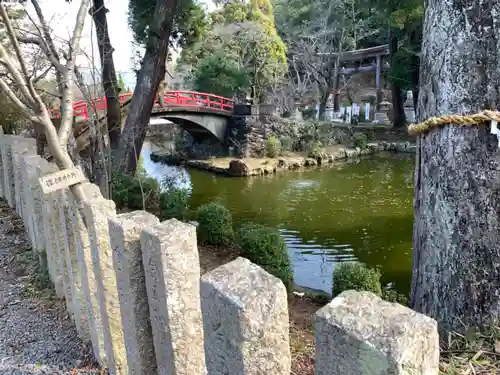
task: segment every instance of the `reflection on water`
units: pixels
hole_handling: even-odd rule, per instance
[[[143,164],[145,169],[150,176],[161,182],[164,178],[166,176],[173,179],[176,183],[176,186],[190,189],[191,187],[189,173],[185,168],[177,166],[171,166],[159,163],[155,163],[151,160],[150,156],[153,150],[154,152],[154,147],[151,143],[146,141],[143,146],[141,154],[143,160]]]
[[[278,227],[286,242],[294,267],[294,280],[300,285],[330,292],[333,267],[338,262],[357,260],[373,266],[381,266],[384,282],[394,282],[397,289],[403,292],[408,292],[411,275],[411,244],[413,213],[412,203],[413,187],[413,158],[375,157],[357,163],[343,164],[334,167],[253,178],[229,178],[198,171],[152,163],[149,156],[151,149],[147,143],[143,150],[144,165],[149,174],[160,180],[165,175],[185,177],[191,189],[191,206],[195,208],[202,204],[217,200],[230,209],[236,225],[246,221],[252,221]]]

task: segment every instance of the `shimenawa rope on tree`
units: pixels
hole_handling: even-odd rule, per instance
[[[495,130],[496,128],[496,123],[500,122],[500,112],[498,111],[485,110],[476,114],[466,115],[449,115],[438,117],[432,117],[418,124],[413,124],[408,127],[408,134],[415,136],[425,133],[437,127],[445,125],[470,126],[478,125],[482,123],[491,122],[495,122]]]

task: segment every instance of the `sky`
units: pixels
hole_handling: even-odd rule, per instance
[[[126,85],[132,88],[135,86],[135,75],[132,70],[133,68],[133,53],[134,55],[132,33],[127,24],[128,0],[105,0],[105,4],[109,11],[107,19],[110,35],[111,43],[115,50],[113,54],[116,69],[123,77]],[[61,42],[69,40],[73,30],[77,14],[80,4],[80,0],[72,0],[69,4],[61,0],[39,0],[44,15],[55,35],[55,39]],[[91,17],[87,15],[81,41],[81,48],[84,53],[80,54],[77,59],[77,64],[89,73],[92,65],[99,66],[100,62],[96,42],[95,32]],[[214,5],[211,0],[201,0],[207,7],[210,11],[214,9]],[[92,59],[92,50],[94,50],[94,64],[91,63]],[[31,4],[28,7],[28,12],[33,12]]]

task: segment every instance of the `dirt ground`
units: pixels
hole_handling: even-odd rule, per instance
[[[73,323],[69,317],[64,303],[55,297],[53,290],[49,286],[47,276],[40,273],[38,255],[32,251],[21,220],[8,206],[4,200],[0,200],[0,374],[11,375],[38,374],[56,375],[85,374],[103,374],[94,361],[91,349],[79,339]]]

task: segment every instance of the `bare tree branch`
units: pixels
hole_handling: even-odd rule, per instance
[[[75,67],[76,53],[77,53],[86,14],[88,13],[89,5],[89,0],[82,0],[79,8],[73,33],[69,46],[68,59],[66,63],[66,67],[62,75],[63,81],[67,89],[63,90],[61,105],[61,126],[59,129],[59,141],[62,147],[66,147],[72,127],[73,117],[73,109],[72,105],[73,95],[72,88],[74,84],[73,72]]]
[[[19,41],[17,34],[2,3],[0,3],[0,14],[7,27],[8,36],[18,61],[14,62],[12,57],[7,50],[6,46],[0,43],[0,54],[1,64],[5,67],[8,74],[13,81],[13,85],[9,85],[7,79],[3,77],[0,81],[0,89],[26,117],[36,124],[35,129],[38,135],[39,124],[43,130],[50,152],[60,169],[73,168],[75,164],[69,154],[66,147],[72,128],[73,119],[72,96],[74,81],[75,60],[86,14],[89,7],[89,0],[81,0],[80,7],[76,20],[68,54],[69,58],[64,67],[60,62],[47,25],[36,0],[32,0],[42,23],[43,29],[36,38],[24,39],[24,41],[38,46],[46,54],[50,61],[56,68],[56,74],[62,76],[62,80],[58,79],[58,92],[64,99],[61,105],[61,124],[58,132],[52,121],[50,112],[44,103],[40,94],[33,86],[30,73],[27,68],[26,60],[27,56],[20,48]],[[76,199],[80,201],[86,198],[80,183],[71,187]],[[41,74],[42,76],[48,74],[50,68]],[[49,89],[40,91],[50,93]]]
[[[17,34],[17,37],[20,42],[26,44],[33,44],[39,46],[44,52],[51,63],[57,70],[61,72],[65,69],[63,64],[60,63],[58,56],[53,55],[48,47],[46,42],[42,39],[38,37],[30,37],[24,36]]]
[[[51,55],[59,61],[58,53],[50,33],[50,30],[39,5],[38,0],[30,0],[35,9],[35,11],[40,22],[42,27],[42,31],[40,33],[40,37],[42,37],[46,44],[47,48]]]
[[[25,77],[26,85],[32,96],[36,94],[32,83],[29,79],[29,73],[25,62],[22,56],[20,46],[18,41],[15,35],[12,24],[9,17],[8,18],[7,12],[4,6],[0,6],[0,13],[3,21],[7,30],[7,33],[11,43],[20,65],[21,71]]]
[[[47,68],[39,75],[33,80],[33,84],[35,84],[39,82],[40,80],[44,79],[47,75],[52,69],[54,67],[50,66]]]
[[[14,65],[13,61],[9,57],[8,53],[2,43],[0,43],[0,59],[2,64],[6,67],[8,71],[11,75],[14,81],[21,91],[26,100],[32,105],[36,105],[34,98],[31,96],[30,91],[27,86],[25,80],[22,75],[19,71]],[[4,4],[0,4],[0,8],[4,8]]]
[[[0,91],[1,91],[5,94],[6,94],[9,99],[23,114],[26,118],[31,118],[33,115],[29,108],[18,98],[4,80],[0,80]]]

